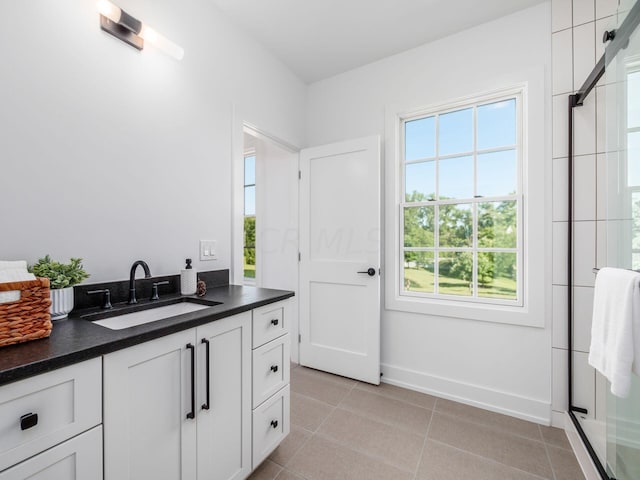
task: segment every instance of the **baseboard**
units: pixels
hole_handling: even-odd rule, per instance
[[[551,425],[551,402],[545,402],[471,384],[456,381],[382,363],[383,382],[466,404],[529,421],[545,425]]]
[[[565,412],[559,412],[555,410],[551,412],[551,426],[562,429],[565,429]]]

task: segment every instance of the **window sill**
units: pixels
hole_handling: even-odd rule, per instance
[[[452,300],[445,300],[404,296],[387,294],[384,308],[388,310],[442,317],[448,317],[522,326],[544,328],[544,315],[537,315],[525,306],[512,306],[464,302]]]

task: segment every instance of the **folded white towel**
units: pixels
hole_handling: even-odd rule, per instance
[[[7,269],[16,270],[27,270],[27,262],[23,260],[19,260],[21,261],[0,261],[0,270],[9,270]]]
[[[24,262],[24,268],[6,268],[4,269],[0,268],[0,283],[34,280],[37,278],[33,274],[28,272],[26,268],[26,262]],[[0,292],[0,303],[14,302],[20,300],[21,294],[19,290],[14,290],[10,291],[4,291]],[[0,262],[2,264],[8,267],[8,264],[20,264],[23,262]]]
[[[611,392],[618,397],[626,398],[629,394],[632,372],[640,375],[640,274],[630,270],[610,268],[601,268],[597,275],[595,285],[590,351],[588,359],[589,364],[602,373],[611,382]]]

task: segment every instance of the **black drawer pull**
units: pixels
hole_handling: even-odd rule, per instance
[[[273,326],[277,326],[279,324],[279,320],[277,319],[273,319],[272,318],[271,323]]]
[[[191,387],[190,391],[191,395],[191,401],[190,405],[191,409],[189,413],[187,413],[186,418],[189,419],[195,419],[195,347],[190,343],[186,344],[186,348],[190,350],[191,368],[190,377],[191,383]]]
[[[29,413],[20,417],[20,422],[21,430],[26,430],[33,427],[37,425],[38,421],[38,414],[36,413]]]
[[[274,373],[278,372],[278,366],[276,365],[272,365],[270,368],[270,370]]]
[[[273,427],[275,430],[278,426],[278,421],[276,420],[272,420],[270,424],[272,428]]]
[[[210,343],[208,339],[204,338],[200,341],[205,344],[206,350],[205,368],[206,374],[206,402],[200,407],[204,410],[210,410]]]

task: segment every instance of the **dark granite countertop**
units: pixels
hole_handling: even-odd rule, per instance
[[[208,289],[204,299],[221,303],[217,305],[193,312],[121,330],[111,330],[81,318],[75,312],[67,319],[54,322],[52,333],[48,338],[0,348],[0,385],[8,383],[96,357],[115,351],[249,310],[294,296],[294,292],[244,286],[226,285]]]

